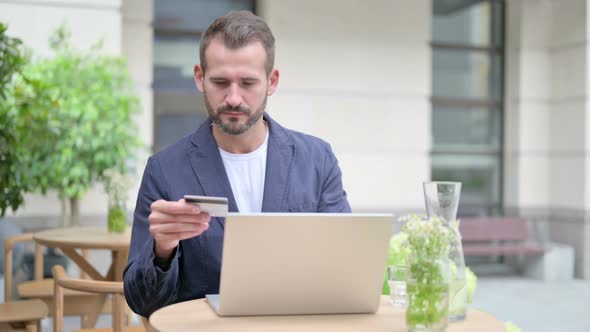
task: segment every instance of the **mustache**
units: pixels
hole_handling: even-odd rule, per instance
[[[218,114],[227,113],[238,113],[249,114],[250,112],[251,111],[247,108],[242,107],[238,105],[239,106],[233,106],[225,105],[217,108],[217,112]]]

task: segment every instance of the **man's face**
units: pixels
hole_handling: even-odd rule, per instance
[[[265,70],[266,53],[261,43],[253,42],[241,48],[233,50],[226,47],[220,40],[213,39],[206,50],[207,66],[204,76],[199,65],[195,66],[195,80],[199,88],[203,93],[207,110],[212,121],[225,133],[232,135],[241,135],[259,121],[265,109],[267,96],[272,94],[278,80],[278,73],[274,71],[267,77]]]

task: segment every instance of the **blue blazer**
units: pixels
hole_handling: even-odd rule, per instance
[[[147,317],[157,309],[170,304],[203,297],[207,294],[218,293],[219,289],[225,218],[212,218],[209,229],[197,237],[181,241],[168,269],[163,270],[154,263],[154,241],[149,231],[149,216],[151,203],[159,199],[171,201],[179,200],[186,194],[227,197],[229,201],[229,212],[239,212],[216,142],[213,137],[210,120],[204,122],[197,131],[149,158],[139,191],[135,210],[128,263],[124,272],[124,288],[127,301],[132,310],[142,316]],[[265,112],[264,116],[269,128],[266,170],[262,212],[351,212],[342,183],[340,169],[329,144],[317,138],[286,129],[272,119]]]

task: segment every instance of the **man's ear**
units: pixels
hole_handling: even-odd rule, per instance
[[[269,85],[268,92],[268,96],[271,96],[275,91],[278,85],[279,79],[280,74],[278,69],[274,68],[268,77],[268,87]]]
[[[197,87],[199,91],[203,93],[204,91],[203,87],[204,73],[202,69],[201,65],[197,64],[194,67],[194,80]]]

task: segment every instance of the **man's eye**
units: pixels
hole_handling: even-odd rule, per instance
[[[242,81],[242,86],[248,87],[252,86],[256,84],[256,81]]]
[[[223,86],[227,85],[227,81],[217,80],[211,81],[214,82],[212,83],[219,86]]]

